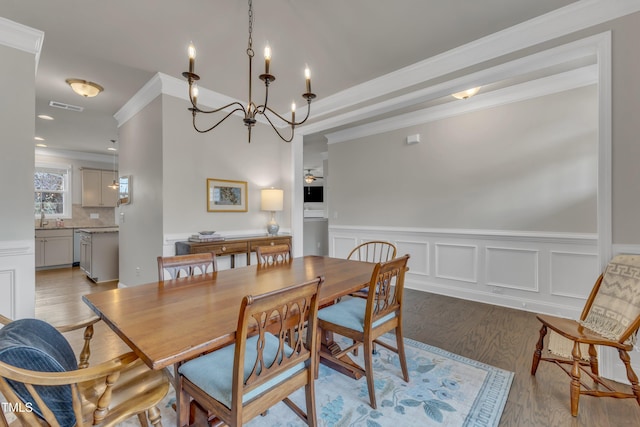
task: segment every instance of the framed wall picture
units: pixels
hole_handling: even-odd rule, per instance
[[[237,181],[209,178],[207,180],[207,212],[247,212],[247,181]]]

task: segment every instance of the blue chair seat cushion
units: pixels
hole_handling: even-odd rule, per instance
[[[221,349],[187,362],[180,366],[179,373],[212,397],[231,409],[235,343]],[[272,388],[305,368],[305,363],[299,363],[277,375],[267,382],[245,394],[242,399],[244,404],[263,392]],[[257,358],[256,344],[258,337],[254,336],[247,338],[244,365],[244,381],[249,377]],[[278,338],[266,332],[263,356],[264,363],[269,366],[275,361],[279,344]],[[285,344],[285,354],[291,355],[294,350]]]
[[[36,319],[21,319],[12,322],[0,329],[0,361],[13,366],[34,371],[47,372],[62,372],[75,370],[78,368],[74,352],[69,344],[59,331],[47,323]],[[75,416],[73,412],[71,390],[70,386],[35,386],[36,390],[43,400],[52,411],[62,427],[71,427],[76,424]],[[31,405],[35,413],[42,418],[42,412],[24,385],[20,383],[8,380],[8,382],[23,403]]]
[[[367,300],[362,298],[350,298],[341,300],[340,302],[319,310],[318,315],[318,319],[356,331],[364,332],[364,319],[366,308]],[[372,329],[390,320],[395,317],[395,313],[390,313],[372,323]]]

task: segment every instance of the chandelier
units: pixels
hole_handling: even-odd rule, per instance
[[[263,116],[268,122],[279,137],[285,142],[289,142],[293,139],[295,126],[305,123],[310,113],[310,104],[316,96],[311,90],[310,74],[308,66],[305,70],[306,92],[301,95],[307,102],[307,113],[303,120],[296,122],[295,117],[296,104],[292,102],[291,109],[291,121],[285,118],[268,106],[269,85],[275,80],[275,76],[269,73],[271,54],[270,46],[266,46],[264,51],[265,63],[265,72],[259,75],[259,79],[263,81],[265,85],[264,104],[256,105],[252,99],[252,63],[254,52],[252,46],[253,15],[252,0],[248,0],[248,45],[246,51],[249,61],[249,99],[246,106],[237,101],[211,110],[202,109],[197,104],[198,88],[196,82],[201,78],[194,71],[196,51],[194,45],[190,44],[188,49],[189,63],[189,71],[181,73],[188,80],[189,90],[189,98],[192,106],[188,110],[192,112],[194,130],[203,133],[210,132],[235,112],[241,112],[244,116],[243,121],[248,130],[248,142],[251,143],[251,131],[257,120],[256,116]],[[224,110],[225,114],[218,122],[207,128],[199,128],[196,123],[196,115],[201,114],[214,114]],[[287,137],[283,136],[272,121],[273,115],[291,127],[291,134]]]

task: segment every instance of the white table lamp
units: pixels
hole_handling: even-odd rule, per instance
[[[267,225],[268,234],[274,236],[278,234],[279,226],[275,219],[275,211],[283,211],[283,190],[274,188],[261,189],[261,210],[267,211],[271,211],[271,219]]]

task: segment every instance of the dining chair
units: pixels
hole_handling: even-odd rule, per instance
[[[148,426],[148,422],[157,427],[162,426],[160,412],[157,406],[169,391],[169,382],[163,371],[152,371],[132,352],[125,354],[91,367],[81,367],[83,354],[79,365],[71,347],[60,331],[44,321],[33,319],[22,319],[8,322],[4,316],[1,322],[6,325],[0,330],[0,391],[20,423],[26,426],[112,426],[137,414],[141,426]],[[9,425],[4,411],[0,411],[0,425]]]
[[[258,246],[256,249],[256,253],[258,261],[258,265],[264,265],[284,262],[291,260],[291,249],[289,244],[278,244],[276,245]]]
[[[369,241],[360,244],[357,246],[348,254],[347,259],[361,261],[378,263],[379,262],[385,262],[396,258],[397,249],[395,245],[389,242],[383,241]],[[366,298],[368,287],[351,294],[351,296]]]
[[[353,249],[351,251],[347,257],[347,259],[354,260],[372,262],[385,262],[390,260],[396,258],[397,249],[395,245],[389,242],[383,241],[369,241],[358,245]]]
[[[335,349],[321,349],[320,357],[339,365],[345,365],[341,358],[354,349],[363,346],[364,350],[364,368],[360,367],[356,368],[362,375],[366,377],[370,403],[373,409],[377,408],[374,386],[373,363],[373,343],[378,344],[398,354],[404,381],[409,381],[402,331],[402,307],[405,273],[408,269],[407,263],[410,256],[408,254],[386,262],[380,262],[375,265],[369,284],[369,292],[366,300],[362,298],[346,298],[337,303],[322,309],[318,311],[318,333],[335,333],[353,340],[353,344],[341,350]],[[395,331],[396,347],[390,345],[377,339],[389,331]]]
[[[531,374],[535,376],[540,361],[550,362],[560,367],[570,378],[570,405],[571,415],[575,417],[578,413],[580,395],[599,397],[634,398],[640,406],[640,386],[630,361],[629,352],[633,350],[640,323],[640,255],[617,255],[610,261],[605,270],[596,281],[583,309],[579,321],[540,314],[536,317],[542,324],[532,361]],[[616,349],[620,358],[626,369],[626,374],[631,386],[631,392],[604,379],[599,374],[597,346],[610,347]],[[585,373],[593,382],[584,381],[580,372]],[[545,349],[544,339],[548,331],[550,336]]]
[[[164,281],[168,273],[169,279],[175,279],[179,277],[185,277],[217,271],[217,262],[215,253],[211,252],[201,253],[163,257],[157,257],[158,269],[158,281]]]
[[[290,344],[286,336],[292,326],[300,330],[307,320],[311,331],[316,330],[318,305],[318,292],[323,278],[317,278],[310,281],[256,296],[248,295],[243,298],[239,312],[235,343],[182,364],[179,369],[179,379],[180,401],[197,405],[217,417],[231,427],[240,426],[277,403],[282,401],[310,426],[316,426],[315,392],[314,385],[317,351],[317,333],[297,334],[294,342]],[[305,387],[306,414],[287,397],[301,387]]]

